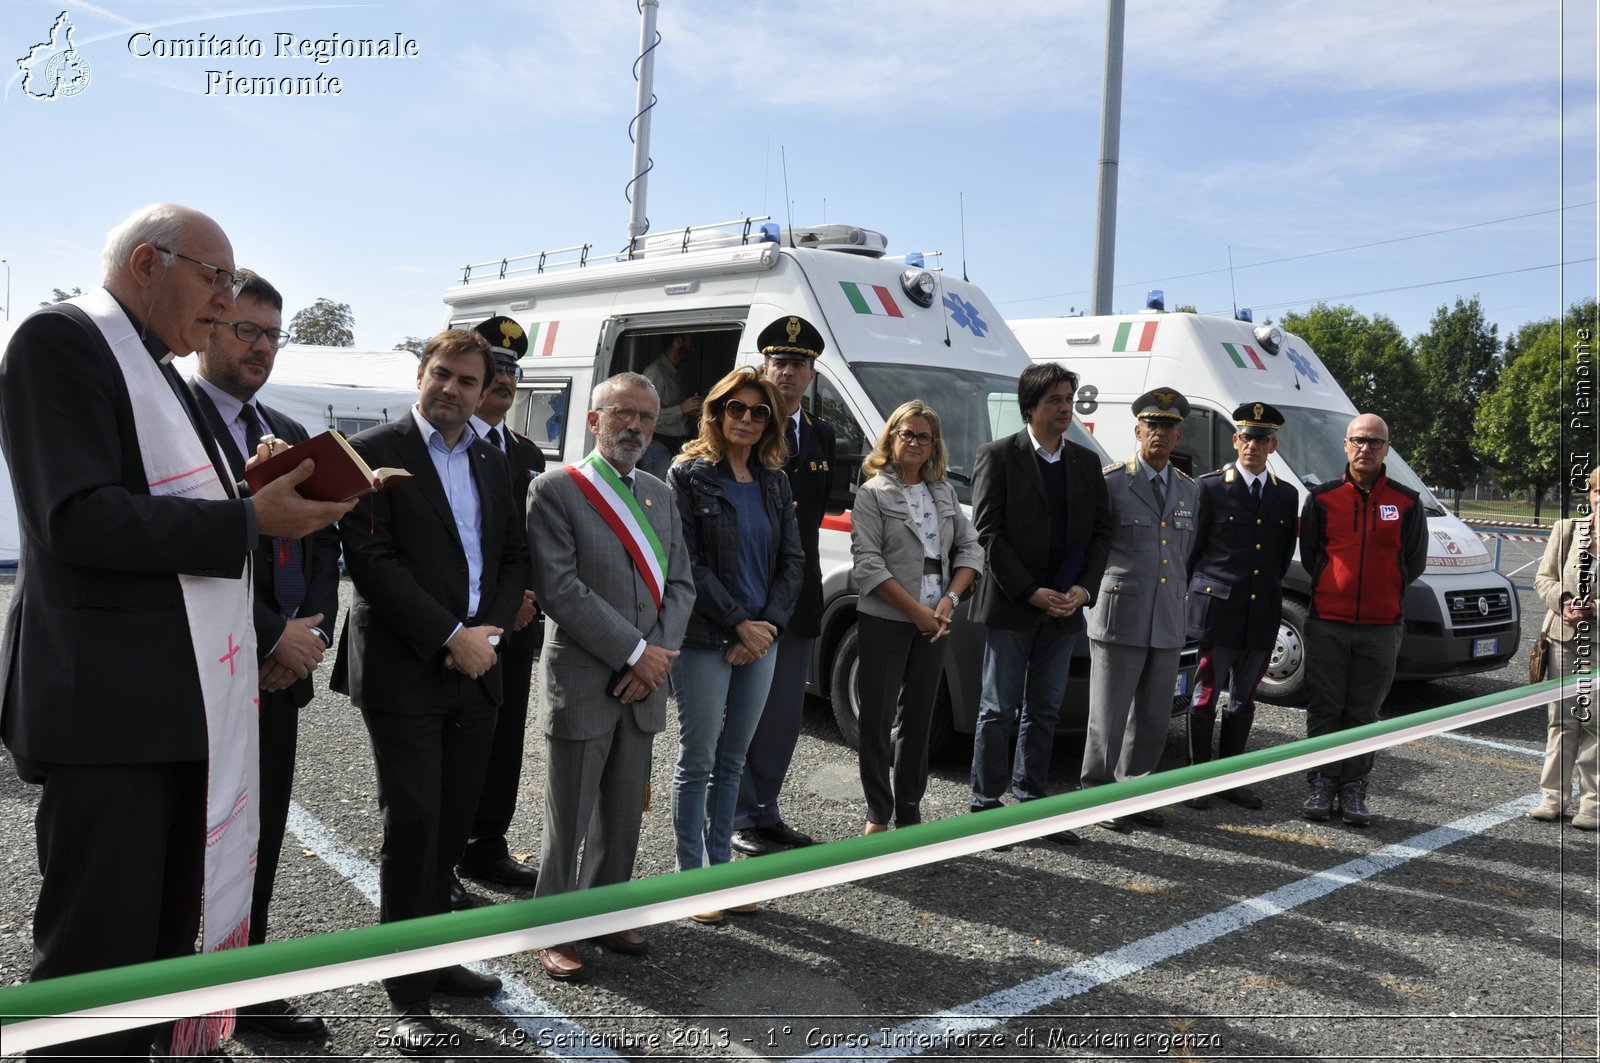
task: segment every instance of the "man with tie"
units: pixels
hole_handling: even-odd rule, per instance
[[[106,237],[104,287],[33,313],[13,334],[0,367],[0,442],[14,485],[23,549],[0,654],[0,731],[23,781],[42,787],[35,824],[42,882],[33,922],[33,980],[191,954],[204,916],[204,950],[245,944],[256,841],[256,666],[246,566],[260,535],[301,538],[339,518],[350,506],[302,499],[294,489],[314,469],[310,461],[247,498],[238,497],[226,464],[171,359],[205,347],[214,324],[234,311],[236,286],[231,243],[214,220],[188,207],[159,203],[131,214]],[[153,1030],[141,1028],[41,1049],[32,1055],[147,1057]],[[202,1054],[218,1045],[227,1022],[210,1015],[155,1034],[163,1054]]]
[[[371,466],[405,467],[414,477],[361,499],[339,529],[355,594],[340,640],[332,684],[361,711],[375,754],[383,836],[379,870],[381,923],[448,912],[450,883],[467,841],[489,757],[502,690],[496,645],[511,629],[528,583],[526,546],[505,457],[469,431],[468,422],[496,371],[488,345],[477,332],[449,329],[425,343],[418,370],[419,403],[398,420],[361,432],[349,442]],[[457,966],[384,980],[396,1013],[389,1034],[403,1054],[431,1054],[439,1039],[428,1005],[431,992],[487,997],[499,991],[500,980]]]
[[[255,551],[253,615],[260,674],[259,744],[261,836],[251,906],[250,944],[264,943],[270,903],[283,840],[294,775],[299,712],[313,697],[312,675],[330,645],[338,604],[338,533],[331,525],[301,539],[262,536]],[[282,329],[282,296],[274,286],[247,269],[236,274],[241,285],[232,315],[214,325],[190,385],[205,422],[221,448],[235,481],[241,480],[247,457],[254,457],[264,434],[292,444],[308,439],[305,427],[256,400],[256,393],[271,375],[277,351],[290,339]],[[282,999],[241,1008],[239,1024],[289,1039],[321,1037],[326,1031],[323,1020]]]
[[[1167,738],[1175,679],[1186,630],[1184,607],[1188,584],[1187,563],[1195,530],[1196,484],[1169,460],[1181,437],[1181,427],[1190,403],[1173,388],[1155,388],[1134,401],[1136,452],[1124,462],[1107,465],[1103,471],[1112,511],[1111,547],[1096,603],[1086,616],[1091,646],[1090,710],[1080,784],[1089,787],[1150,773],[1158,766]],[[1165,823],[1161,811],[1149,810],[1101,822],[1101,827],[1125,833],[1136,823],[1157,828]]]
[[[1068,439],[1079,376],[1058,362],[1029,365],[1018,379],[1018,404],[1025,427],[1016,434],[980,446],[973,477],[973,522],[985,554],[985,569],[973,601],[971,617],[987,626],[981,699],[974,742],[971,811],[998,808],[1007,789],[1020,802],[1046,797],[1055,733],[1069,675],[1073,646],[1084,625],[1082,609],[1094,601],[1110,546],[1111,512],[1096,454]],[[1077,845],[1081,841],[1074,831],[1062,830],[1047,837],[1056,844]],[[1013,721],[1017,721],[1015,759],[1011,758]]]
[[[539,664],[539,723],[547,744],[538,897],[627,881],[633,870],[646,799],[654,735],[665,729],[668,674],[683,639],[696,592],[677,508],[665,483],[636,466],[649,444],[660,406],[652,383],[639,373],[622,373],[601,382],[592,395],[586,422],[597,443],[594,452],[572,464],[546,472],[531,485],[526,528],[533,550],[533,583],[546,616],[546,640]],[[565,981],[582,977],[586,967],[574,943],[539,949],[539,965],[550,978]],[[597,940],[611,950],[638,956],[648,950],[646,938],[631,928],[606,934]]]
[[[503,695],[475,820],[458,871],[468,877],[516,889],[532,890],[537,883],[537,869],[511,857],[506,837],[515,811],[523,764],[526,720],[532,673],[543,637],[535,592],[526,588],[511,630],[502,643],[501,664]],[[512,430],[506,418],[522,373],[518,360],[528,352],[528,338],[522,327],[509,317],[495,316],[474,328],[489,344],[496,372],[470,423],[474,433],[507,456],[516,512],[524,515],[531,480],[544,471],[547,463],[538,443]],[[452,908],[474,907],[484,901],[452,882]]]
[[[836,440],[830,423],[802,409],[802,399],[816,377],[815,362],[826,345],[818,329],[803,318],[791,316],[775,320],[758,335],[757,346],[764,358],[763,375],[775,385],[783,402],[789,458],[786,466],[805,559],[803,582],[790,622],[779,639],[772,683],[760,721],[749,745],[734,820],[733,849],[750,856],[811,845],[814,839],[789,825],[782,816],[778,798],[798,739],[803,716],[807,668],[814,642],[819,633],[823,605],[818,533],[832,487]]]
[[[1293,558],[1298,522],[1298,492],[1267,470],[1268,458],[1277,449],[1277,431],[1285,422],[1284,414],[1265,402],[1247,402],[1234,409],[1236,462],[1197,479],[1196,530],[1188,561],[1190,575],[1187,615],[1187,636],[1198,641],[1200,653],[1188,718],[1190,763],[1211,760],[1212,734],[1217,729],[1219,693],[1228,692],[1226,708],[1222,709],[1216,756],[1227,757],[1244,752],[1253,719],[1256,689],[1265,671],[1279,630],[1284,577]],[[1245,809],[1260,809],[1264,802],[1249,786],[1221,791],[1222,798]],[[1210,796],[1202,795],[1184,803],[1201,811],[1210,807]]]

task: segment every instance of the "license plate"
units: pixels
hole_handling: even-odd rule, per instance
[[[1499,637],[1487,637],[1475,639],[1473,643],[1472,656],[1476,658],[1495,656],[1499,653]]]
[[[1188,687],[1188,677],[1185,673],[1179,672],[1176,678],[1174,696],[1181,697],[1186,695]]]

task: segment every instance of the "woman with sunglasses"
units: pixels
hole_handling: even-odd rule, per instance
[[[920,400],[912,400],[895,409],[862,467],[864,479],[856,494],[852,518],[853,576],[860,590],[858,605],[860,774],[868,808],[867,834],[921,822],[920,802],[927,785],[929,735],[953,608],[970,590],[982,569],[983,554],[974,528],[945,477],[948,460],[937,413]]]
[[[672,812],[679,870],[729,862],[735,810],[747,748],[766,702],[776,659],[776,639],[788,622],[801,585],[804,561],[788,478],[783,471],[787,448],[775,411],[782,409],[776,388],[749,366],[725,375],[707,394],[698,437],[685,446],[668,473],[692,560],[697,597],[673,676],[680,724],[680,748],[673,778]],[[700,923],[721,922],[721,911],[693,916]],[[754,911],[754,904],[734,910]]]

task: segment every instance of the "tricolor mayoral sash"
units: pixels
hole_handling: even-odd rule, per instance
[[[258,840],[258,672],[251,604],[251,565],[243,563],[241,579],[179,575],[207,722],[208,778],[205,838],[193,842],[205,845],[202,945],[206,952],[246,945]],[[87,314],[108,342],[127,387],[142,460],[151,496],[219,500],[235,497],[232,485],[220,477],[186,409],[135,331],[130,319],[107,290],[100,289],[71,301]],[[173,1036],[173,1055],[201,1055],[213,1049],[232,1031],[233,1011],[179,1020]]]
[[[633,492],[612,467],[598,452],[592,452],[579,462],[567,465],[564,469],[627,550],[640,576],[649,588],[656,607],[660,608],[667,575],[667,557],[666,552]]]

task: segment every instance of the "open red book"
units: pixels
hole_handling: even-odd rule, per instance
[[[409,471],[397,468],[371,469],[339,431],[330,429],[244,470],[244,478],[253,492],[291,471],[308,458],[315,462],[315,470],[309,478],[297,486],[297,492],[305,498],[322,501],[346,501],[381,490],[412,475]]]

